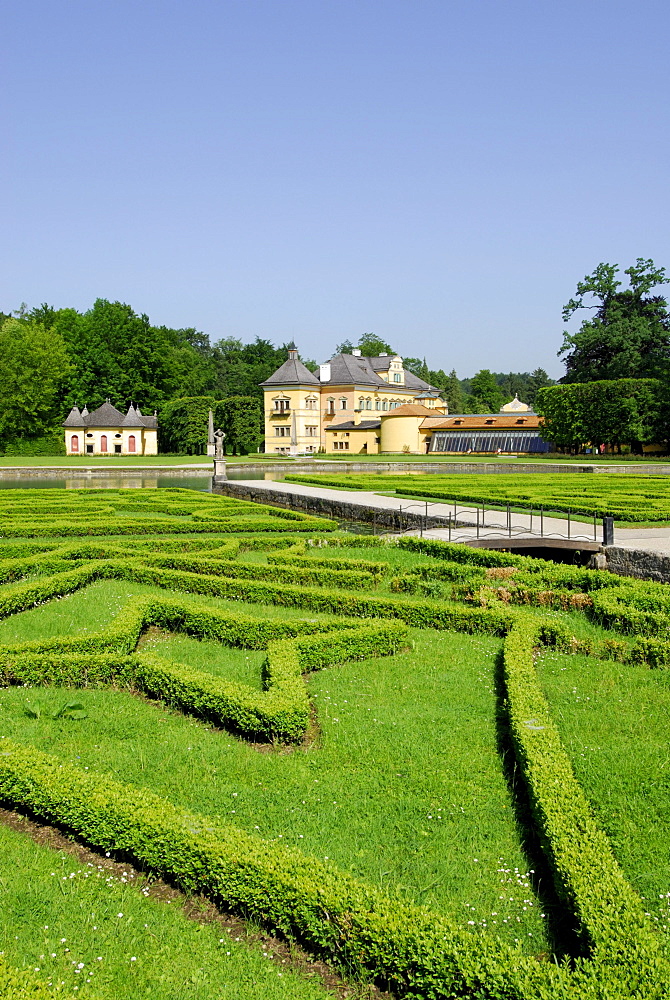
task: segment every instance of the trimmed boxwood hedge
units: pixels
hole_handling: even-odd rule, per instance
[[[627,881],[614,857],[607,837],[598,827],[583,790],[576,778],[539,683],[533,660],[534,647],[540,640],[539,625],[528,622],[513,627],[504,640],[504,671],[511,733],[519,763],[525,777],[543,846],[554,870],[556,891],[575,912],[576,924],[589,948],[593,965],[599,968],[610,991],[618,982],[619,996],[661,996],[670,990],[670,961],[661,936],[646,913],[643,902]]]
[[[100,850],[113,851],[158,874],[164,875],[187,892],[202,892],[219,903],[304,941],[310,948],[351,971],[383,978],[398,995],[427,998],[471,996],[503,998],[553,997],[557,994],[541,990],[565,982],[567,970],[533,962],[519,950],[462,928],[423,907],[412,906],[375,890],[335,867],[302,854],[299,850],[267,842],[235,828],[180,809],[146,789],[138,789],[72,766],[39,751],[2,738],[0,742],[0,800],[17,805],[50,822],[66,827]]]
[[[192,714],[205,717],[254,739],[296,742],[302,739],[309,723],[309,705],[302,674],[321,667],[373,655],[391,655],[410,642],[407,628],[399,622],[383,621],[354,628],[352,623],[258,621],[255,617],[146,598],[129,605],[108,628],[99,633],[60,639],[41,640],[0,648],[0,683],[33,685],[64,684],[75,687],[111,684],[128,686]],[[143,629],[153,625],[246,648],[267,649],[264,692],[145,652],[132,653]]]
[[[393,544],[436,560],[397,577],[403,588],[447,588],[462,601],[364,593],[390,571],[387,562],[319,558],[319,548],[369,548],[379,558],[391,543],[371,537],[304,536],[303,522],[284,517],[291,532],[254,534],[259,522],[241,507],[231,523],[251,529],[228,539],[188,536],[201,516],[225,532],[225,521],[179,497],[164,502],[163,538],[46,543],[12,542],[0,547],[0,616],[16,613],[102,578],[120,578],[170,589],[339,615],[339,622],[262,620],[170,597],[139,599],[99,633],[0,647],[0,679],[6,683],[125,684],[256,738],[296,741],[304,734],[309,709],[302,672],[359,657],[390,654],[408,643],[408,625],[503,636],[508,721],[519,765],[527,783],[538,830],[553,869],[556,889],[581,934],[585,955],[558,964],[531,959],[491,937],[378,892],[331,866],[176,808],[153,794],[114,782],[6,740],[0,741],[0,797],[76,832],[94,846],[119,852],[193,890],[303,940],[309,947],[349,969],[378,977],[400,995],[416,998],[468,997],[483,1000],[619,1000],[624,997],[659,1000],[670,994],[670,971],[662,940],[615,861],[608,840],[598,827],[553,725],[534,670],[533,649],[537,644],[660,667],[670,666],[670,603],[662,588],[591,571],[422,539],[404,538]],[[249,648],[268,649],[260,692],[134,648],[148,624]],[[574,637],[569,624],[544,616],[534,604],[579,608],[614,632],[637,635],[637,641]],[[271,551],[269,566],[235,559],[245,551]],[[130,500],[111,504],[115,515],[146,511]],[[23,575],[46,575],[16,584]],[[4,972],[0,962],[0,997]]]

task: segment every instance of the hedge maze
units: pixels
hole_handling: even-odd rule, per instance
[[[288,762],[292,753],[319,764],[318,730],[331,722],[327,700],[310,697],[308,675],[357,660],[362,686],[372,657],[389,666],[404,656],[413,673],[422,635],[446,641],[453,632],[501,645],[494,714],[513,763],[517,815],[553,883],[548,944],[536,946],[461,915],[447,901],[440,912],[392,888],[382,889],[329,859],[312,856],[291,843],[248,831],[234,820],[190,810],[143,785],[82,766],[22,738],[18,727],[0,739],[0,802],[75,834],[93,849],[133,860],[140,867],[299,941],[348,973],[377,981],[398,996],[420,998],[470,997],[512,1000],[660,998],[670,992],[669,928],[631,883],[629,861],[607,837],[596,791],[582,787],[538,671],[537,652],[583,657],[629,672],[655,671],[661,682],[670,663],[670,600],[666,587],[579,568],[407,537],[395,541],[338,534],[330,522],[242,502],[181,491],[27,491],[3,498],[0,593],[0,676],[4,689],[100,689],[148,698],[147,714],[165,707],[206,723],[217,746],[249,741]],[[146,639],[147,635],[182,636],[264,657],[257,686],[176,661]],[[72,600],[112,580],[136,589],[108,621],[101,607],[99,626],[63,634],[38,624],[59,599]],[[19,970],[0,955],[0,996],[51,997],[53,989],[38,973]],[[370,713],[365,738],[374,742],[380,721]],[[536,900],[546,892],[535,877]]]
[[[664,523],[670,521],[670,483],[664,475],[576,474],[572,473],[550,474],[534,473],[492,474],[409,473],[403,475],[383,474],[335,474],[286,475],[286,481],[306,484],[355,490],[394,492],[404,496],[425,498],[439,502],[454,502],[499,508],[505,505],[542,508],[547,512],[573,512],[597,517],[610,516],[623,523]]]

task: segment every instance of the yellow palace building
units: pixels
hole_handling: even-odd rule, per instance
[[[423,440],[418,426],[426,416],[446,415],[447,409],[438,389],[404,369],[401,356],[385,354],[375,357],[365,357],[355,350],[350,354],[338,354],[319,367],[318,375],[311,373],[299,359],[295,345],[290,344],[288,360],[263,383],[265,418],[265,453],[293,454],[338,453],[376,454],[380,451],[425,451],[429,438]],[[411,419],[400,423],[407,433],[408,441],[395,429],[393,447],[382,448],[382,426],[387,416],[401,411]],[[408,406],[415,412],[407,413]]]
[[[265,452],[272,454],[302,455],[322,452],[329,454],[424,454],[428,453],[495,454],[546,453],[551,447],[541,436],[541,417],[517,398],[503,405],[498,413],[450,415],[439,390],[403,368],[402,357],[390,353],[368,358],[355,350],[350,354],[338,354],[319,367],[318,374],[310,372],[299,359],[297,349],[291,344],[287,361],[264,382]]]

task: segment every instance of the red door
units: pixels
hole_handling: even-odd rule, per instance
[[[136,440],[134,435],[130,435],[128,441],[128,449],[129,453],[136,453]]]
[[[102,435],[100,441],[101,452],[106,453],[108,449],[107,446],[107,437],[106,435]]]
[[[72,435],[71,440],[71,453],[79,453],[79,444],[78,435]]]

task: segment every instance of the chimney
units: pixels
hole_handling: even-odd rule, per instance
[[[354,409],[353,416],[353,422],[354,426],[359,426],[361,419],[361,409]]]
[[[331,367],[330,363],[326,363],[319,366],[319,380],[322,382],[329,382],[331,378]]]
[[[361,349],[355,348],[351,352],[354,357],[361,357],[362,355]]]

